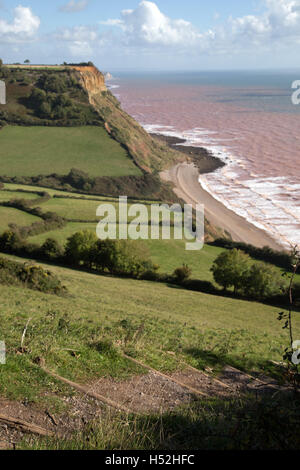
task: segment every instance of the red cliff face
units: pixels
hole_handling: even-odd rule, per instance
[[[81,76],[83,86],[88,92],[90,96],[92,96],[106,90],[105,81],[104,75],[94,66],[73,66],[73,68],[79,72]]]

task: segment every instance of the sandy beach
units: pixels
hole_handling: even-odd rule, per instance
[[[165,181],[174,183],[174,190],[177,195],[187,203],[191,204],[195,207],[197,203],[204,204],[205,208],[205,217],[214,225],[229,233],[234,241],[241,241],[259,247],[269,246],[273,249],[282,251],[283,247],[266,232],[253,225],[246,220],[227,208],[222,204],[211,196],[208,192],[204,190],[199,182],[199,172],[193,163],[180,163],[168,170],[161,172],[161,178]]]

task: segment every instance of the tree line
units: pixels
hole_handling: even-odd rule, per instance
[[[208,280],[202,280],[192,279],[192,271],[187,265],[179,266],[172,274],[160,273],[159,266],[153,263],[147,247],[142,241],[138,242],[129,240],[99,240],[94,232],[87,230],[79,231],[70,236],[63,247],[54,238],[49,238],[40,246],[26,241],[17,230],[6,230],[0,237],[0,251],[40,260],[47,261],[66,266],[71,266],[77,269],[83,269],[103,274],[107,274],[157,282],[161,282],[178,285],[186,289],[217,295],[236,297],[276,304],[286,305],[287,299],[287,282],[278,269],[269,264],[255,261],[242,251],[236,249],[223,251],[215,260],[211,269],[216,283],[221,286],[221,290]],[[300,300],[300,284],[296,283],[293,288],[294,297],[297,305]]]

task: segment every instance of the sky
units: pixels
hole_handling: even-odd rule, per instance
[[[158,0],[154,1],[128,0],[0,0],[0,57],[5,63],[22,62],[27,59],[34,63],[50,64],[54,63],[92,61],[102,70],[111,71],[207,70],[262,69],[282,68],[293,69],[299,67],[300,36],[300,0]]]

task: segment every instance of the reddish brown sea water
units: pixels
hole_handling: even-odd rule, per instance
[[[112,82],[114,92],[121,102],[123,108],[134,117],[150,132],[156,132],[187,138],[187,145],[204,146],[228,164],[214,173],[202,175],[199,183],[217,199],[240,215],[271,234],[286,247],[291,243],[300,243],[300,106],[296,107],[291,103],[290,79],[285,76],[285,81],[269,84],[265,76],[262,84],[230,85],[198,83],[196,78],[186,82],[182,79],[172,81],[147,78],[131,78],[125,77]]]

